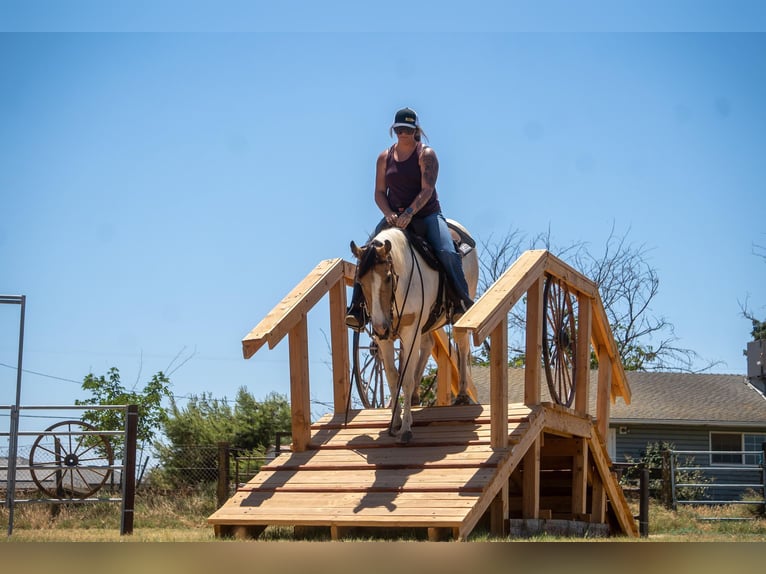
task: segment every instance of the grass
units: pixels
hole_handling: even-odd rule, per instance
[[[63,506],[53,518],[48,505],[18,505],[15,510],[13,535],[9,539],[4,537],[0,539],[21,542],[208,542],[216,540],[212,527],[206,523],[207,517],[215,511],[215,495],[213,489],[169,495],[144,491],[137,496],[133,536],[120,537],[120,507],[118,503],[111,503]],[[653,501],[650,505],[650,542],[766,542],[766,519],[756,513],[753,506],[734,505],[717,507],[680,507],[674,512]],[[281,541],[295,540],[291,528],[268,527],[258,540]],[[388,531],[373,539],[380,540],[422,540],[422,532]],[[479,542],[505,540],[493,538],[486,532],[477,531],[470,540]],[[569,541],[574,539],[541,535],[528,540],[534,542]],[[308,535],[308,540],[320,541],[330,539],[326,531],[318,529]],[[7,532],[8,522],[8,510],[0,507],[0,528]],[[626,541],[623,537],[596,540],[601,542]],[[356,541],[372,539],[369,535],[362,534]],[[634,514],[638,514],[638,505],[631,503]]]

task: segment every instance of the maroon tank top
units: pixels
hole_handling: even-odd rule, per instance
[[[415,150],[405,161],[395,161],[394,156],[394,145],[390,147],[388,151],[385,176],[389,204],[395,212],[401,213],[409,206],[422,189],[421,171],[419,163],[419,157],[423,147],[419,142]],[[441,212],[436,189],[424,207],[416,213],[414,217],[421,217]]]

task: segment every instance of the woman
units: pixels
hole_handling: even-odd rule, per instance
[[[469,294],[460,256],[456,251],[448,226],[442,214],[437,192],[435,187],[438,174],[438,159],[433,149],[420,143],[424,133],[421,128],[415,110],[404,108],[396,112],[390,131],[396,134],[397,142],[378,156],[376,169],[375,192],[375,201],[384,216],[375,231],[375,235],[385,227],[413,228],[427,239],[445,271],[449,282],[457,298],[455,311],[452,316],[453,323],[473,304]],[[346,315],[346,325],[359,331],[365,323],[362,290],[355,284],[351,304]]]

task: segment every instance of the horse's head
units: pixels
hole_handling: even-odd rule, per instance
[[[395,287],[395,276],[391,256],[392,244],[387,238],[384,242],[375,240],[360,248],[352,240],[351,245],[351,251],[358,261],[357,266],[357,278],[362,290],[375,335],[382,339],[388,338],[391,334],[393,315],[393,303]]]

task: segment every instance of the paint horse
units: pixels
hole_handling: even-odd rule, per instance
[[[381,231],[362,248],[351,241],[351,251],[357,259],[357,280],[361,286],[372,328],[373,336],[377,339],[392,400],[392,423],[389,432],[397,435],[397,442],[404,445],[412,439],[411,397],[417,396],[416,390],[429,358],[434,342],[432,331],[447,324],[448,318],[443,306],[438,306],[437,315],[431,314],[436,302],[445,300],[438,295],[446,279],[440,282],[440,272],[429,265],[421,254],[412,245],[404,232],[397,228],[389,228]],[[466,404],[470,402],[467,391],[470,379],[470,344],[467,333],[454,336],[459,376],[459,392],[452,404]],[[461,259],[471,298],[475,299],[479,270],[478,255],[474,248]],[[460,234],[470,239],[468,232],[456,222],[448,220],[454,239]],[[394,342],[400,339],[400,355],[398,368],[395,361]]]

